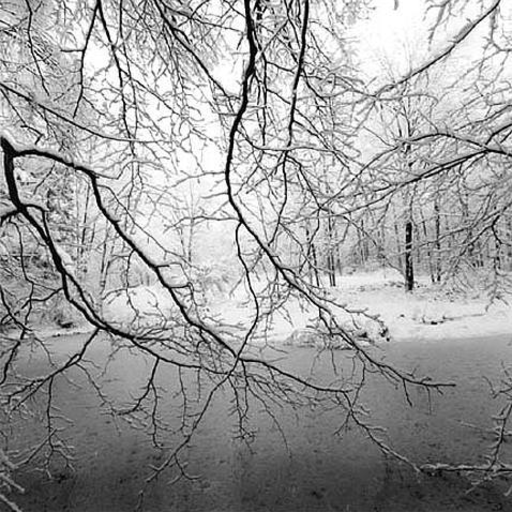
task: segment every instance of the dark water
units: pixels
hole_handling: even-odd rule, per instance
[[[253,403],[250,410],[251,423],[256,435],[251,445],[233,439],[237,420],[229,414],[230,406],[227,396],[220,394],[181,460],[189,473],[200,478],[170,484],[176,473],[164,472],[159,480],[146,488],[143,511],[325,511],[364,512],[512,510],[512,499],[504,497],[502,483],[487,484],[467,495],[468,479],[458,475],[417,476],[408,468],[385,456],[355,428],[340,435],[334,434],[342,419],[337,410],[325,412],[308,408],[275,410],[280,429]],[[362,400],[372,412],[371,422],[387,429],[387,437],[396,449],[415,462],[481,462],[490,439],[485,430],[492,426],[490,418],[499,406],[491,397],[484,377],[499,381],[503,363],[512,362],[508,336],[473,340],[399,343],[389,344],[383,348],[386,359],[405,369],[431,375],[435,380],[454,381],[458,386],[439,395],[411,389],[412,408],[401,390],[369,375]],[[61,435],[74,444],[76,456],[72,473],[57,458],[52,461],[53,480],[42,472],[24,471],[17,475],[29,492],[17,502],[27,511],[51,511],[116,512],[133,510],[145,478],[151,474],[148,466],[165,461],[165,453],[153,448],[147,436],[108,413],[108,400],[140,395],[140,388],[151,369],[149,362],[124,354],[113,361],[104,377],[106,396],[101,396],[88,386],[80,372],[71,372],[74,381],[56,380],[53,391],[60,409],[54,413],[73,421]],[[305,372],[313,366],[317,375],[329,374],[330,368],[328,356],[318,358],[312,349],[294,348],[285,364]],[[12,445],[33,445],[41,436],[43,429],[41,422],[28,422],[11,432]],[[179,425],[180,397],[165,402],[166,418]],[[176,392],[176,375],[168,372],[161,375],[161,385]],[[101,360],[107,353],[107,346],[99,344],[93,351],[93,359]],[[72,344],[78,339],[54,341],[61,351],[63,343]],[[161,439],[170,446],[180,438]],[[334,357],[348,358],[347,352],[339,351]],[[56,419],[55,426],[64,426],[68,421]],[[31,371],[37,372],[38,363],[32,360]]]

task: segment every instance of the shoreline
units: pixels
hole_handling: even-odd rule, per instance
[[[474,289],[472,295],[419,281],[418,289],[409,294],[396,284],[397,275],[388,269],[379,271],[354,274],[345,277],[342,287],[328,289],[333,299],[345,304],[351,309],[365,311],[369,316],[356,316],[355,327],[359,326],[364,336],[380,345],[387,342],[375,329],[370,317],[376,315],[387,327],[391,342],[402,343],[482,338],[512,335],[512,307],[504,301],[490,302]],[[303,334],[315,337],[315,311],[304,310],[297,301],[290,301],[283,310],[276,310],[266,338],[276,346],[285,346],[287,342]],[[224,325],[228,331],[250,321],[250,311],[235,296],[218,300],[211,312],[218,315],[218,325]],[[89,324],[80,323],[69,328],[44,323],[32,329],[42,339],[84,335],[91,333],[95,328]],[[133,312],[127,305],[120,301],[107,307],[107,318],[128,322]],[[142,318],[146,313],[151,318],[152,306],[143,300],[148,294],[146,287],[141,287],[135,294],[141,298],[136,305]],[[341,323],[351,323],[349,314],[339,309]],[[151,296],[164,304],[167,297],[155,296],[156,291],[151,289]],[[16,331],[6,330],[3,334],[7,336]]]

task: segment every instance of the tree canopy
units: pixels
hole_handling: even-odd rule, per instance
[[[184,400],[182,424],[163,463],[154,471],[181,470],[180,456],[219,391],[231,394],[240,437],[251,437],[247,405],[256,399],[274,420],[272,405],[339,407],[341,427],[354,424],[385,452],[415,466],[393,449],[367,415],[359,396],[369,371],[409,389],[439,390],[452,384],[401,371],[371,346],[389,337],[381,318],[345,303],[335,288],[343,268],[376,262],[400,269],[410,291],[414,286],[413,265],[429,272],[434,282],[467,282],[476,274],[484,276],[490,300],[502,299],[509,290],[512,261],[510,171],[510,8],[504,1],[428,0],[424,13],[425,41],[417,54],[411,51],[405,68],[364,60],[364,20],[373,20],[375,5],[369,1],[254,0],[173,2],[165,0],[6,1],[0,7],[0,112],[3,161],[0,194],[0,420],[6,426],[31,409],[34,396],[47,404],[41,443],[48,458],[57,450],[60,420],[51,410],[53,384],[76,370],[87,375],[88,385],[102,389],[98,373],[88,361],[88,351],[98,343],[109,344],[111,355],[126,347],[151,361],[140,395],[128,403],[108,405],[109,413],[144,423],[155,439],[170,435],[172,427],[158,420],[164,393],[155,383],[163,366],[203,382],[207,390],[200,400],[185,400],[194,391],[180,380]],[[354,369],[326,383],[304,375],[275,360],[279,337],[274,328],[280,320],[308,318],[307,333],[319,340],[321,351],[345,347]],[[25,376],[26,351],[46,351],[45,321],[89,326],[86,340],[62,361],[46,355],[49,364],[43,376]],[[0,498],[16,511],[1,486],[11,486],[9,461],[0,457]],[[487,469],[510,471],[500,460],[501,440]],[[398,13],[405,2],[389,2]],[[502,416],[508,420],[512,406],[510,401]],[[220,307],[229,300],[237,307]]]

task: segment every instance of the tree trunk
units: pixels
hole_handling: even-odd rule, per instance
[[[360,256],[360,261],[361,267],[365,265],[368,259],[369,255],[368,243],[366,235],[364,219],[361,219],[360,227],[358,230],[358,240]]]
[[[405,225],[405,283],[406,291],[411,292],[414,287],[414,281],[413,258],[412,252],[413,238],[413,227],[412,220],[408,219]]]
[[[403,269],[401,253],[402,251],[400,240],[399,229],[398,223],[395,220],[394,225],[395,236],[397,251],[397,262],[398,268]]]
[[[334,233],[335,229],[334,225],[334,221],[331,215],[329,215],[328,220],[328,240],[327,263],[329,279],[330,286],[335,287],[336,285],[336,272],[335,249],[335,238]]]
[[[422,209],[420,209],[422,222],[423,233],[424,239],[424,243],[426,250],[428,266],[431,282],[433,285],[436,281],[436,277],[434,272],[434,268],[432,255],[432,251],[429,239],[428,232],[427,222]]]
[[[314,242],[311,242],[310,248],[311,260],[310,267],[312,270],[313,275],[315,279],[316,286],[319,287],[320,285],[320,281],[318,269],[318,265],[316,249]],[[311,277],[311,281],[313,284],[313,280]]]
[[[305,226],[307,245],[308,243],[307,253],[306,255],[308,272],[309,276],[309,280],[311,284],[316,284],[319,288],[320,282],[318,270],[318,264],[315,244],[312,238],[310,228],[307,220]]]
[[[440,211],[438,202],[437,197],[434,203],[435,219],[435,278],[435,282],[440,283],[441,281],[442,266],[441,263],[441,243],[440,236],[441,238],[440,227]]]
[[[500,270],[501,270],[502,266],[501,244],[497,238],[495,236],[494,242],[495,246],[494,259],[494,263],[495,269]]]

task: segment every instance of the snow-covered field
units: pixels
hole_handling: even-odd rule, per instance
[[[354,306],[366,307],[370,313],[378,313],[388,326],[393,339],[398,341],[439,340],[470,338],[512,333],[512,306],[501,301],[490,304],[483,292],[462,293],[431,285],[427,278],[419,278],[418,287],[411,293],[406,293],[401,285],[402,279],[398,272],[391,270],[380,271],[342,276],[339,294],[344,301]]]
[[[491,303],[483,292],[473,290],[465,292],[431,284],[427,277],[420,276],[417,280],[417,288],[411,293],[405,293],[402,283],[403,279],[397,271],[392,269],[382,269],[377,271],[348,274],[338,278],[338,286],[328,290],[331,295],[352,310],[362,310],[371,315],[378,315],[388,327],[392,341],[404,341],[464,339],[512,333],[512,309],[508,302],[498,301]],[[131,289],[129,296],[124,292],[109,299],[105,305],[105,313],[109,319],[125,324],[132,322],[137,325],[158,325],[172,316],[175,309],[165,291],[154,286]],[[293,300],[280,310],[273,311],[270,323],[260,325],[261,332],[267,331],[273,342],[286,341],[311,328],[314,323],[315,311],[306,310]],[[234,329],[249,324],[255,313],[249,302],[244,303],[236,292],[228,296],[220,288],[212,291],[211,302],[208,312],[214,324],[230,326]],[[363,329],[368,329],[371,322],[359,316]],[[341,322],[348,322],[350,317],[340,310]]]

